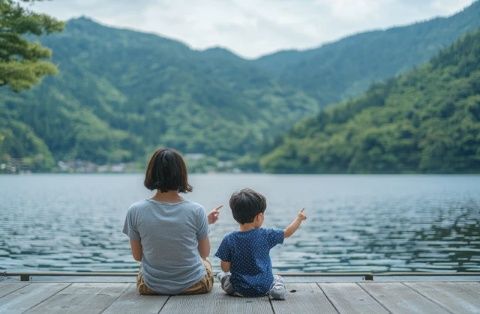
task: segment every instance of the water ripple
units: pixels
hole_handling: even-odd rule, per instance
[[[480,271],[480,176],[284,176],[262,175],[194,175],[191,180],[196,189],[189,197],[211,208],[222,203],[227,205],[229,195],[235,190],[249,186],[265,194],[268,200],[265,223],[267,227],[285,227],[294,217],[299,208],[306,207],[308,218],[296,234],[271,251],[275,271],[314,272],[364,271]],[[22,176],[0,176],[0,270],[16,271],[29,270],[74,271],[132,271],[138,269],[138,264],[132,259],[127,238],[121,232],[126,211],[129,205],[139,199],[149,197],[148,192],[141,188],[142,175],[26,175]],[[222,211],[221,219],[210,231],[213,254],[224,234],[238,228],[226,206]],[[214,265],[218,269],[219,260],[214,258]]]

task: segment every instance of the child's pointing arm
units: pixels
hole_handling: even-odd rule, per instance
[[[301,209],[296,218],[292,221],[290,225],[285,228],[284,233],[284,237],[287,238],[289,237],[298,229],[302,222],[304,220],[307,218],[304,212],[305,208]]]

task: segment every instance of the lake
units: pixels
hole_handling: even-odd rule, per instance
[[[224,234],[238,228],[231,215],[227,200],[233,191],[246,187],[253,188],[267,196],[267,209],[265,215],[265,226],[284,228],[290,223],[300,208],[305,207],[308,218],[298,231],[282,245],[275,247],[271,253],[274,270],[285,272],[402,271],[439,271],[457,272],[480,271],[480,175],[276,175],[254,174],[199,174],[190,176],[190,182],[194,187],[194,192],[186,194],[187,198],[203,204],[207,210],[224,203],[219,222],[210,229],[213,256]],[[130,204],[138,200],[150,197],[152,193],[143,187],[143,174],[93,174],[89,175],[42,174],[36,175],[0,175],[0,271],[133,271],[139,269],[130,254],[128,238],[121,232],[126,212]],[[213,265],[218,269],[219,259],[212,258]]]

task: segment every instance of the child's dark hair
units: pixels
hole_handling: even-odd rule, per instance
[[[181,155],[176,150],[168,148],[160,148],[153,154],[148,164],[144,182],[145,187],[151,190],[157,189],[163,192],[174,190],[185,193],[192,191],[192,187],[188,182],[188,178],[186,165]]]
[[[234,193],[233,193],[230,199],[229,204],[232,211],[233,216],[236,221],[241,224],[250,223],[254,221],[255,216],[259,214],[264,212],[266,208],[266,198],[261,194],[249,188],[246,188]]]

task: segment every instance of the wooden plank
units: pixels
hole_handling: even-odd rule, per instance
[[[7,295],[0,299],[0,313],[21,313],[43,301],[68,286],[70,284],[64,283],[33,283],[26,286]]]
[[[68,287],[26,312],[29,313],[64,313],[68,312],[79,313],[100,313],[114,302],[130,284],[126,283],[73,283]]]
[[[389,312],[359,286],[355,283],[319,283],[319,285],[336,308],[341,313],[387,313]]]
[[[234,314],[243,313],[273,313],[268,297],[249,298],[235,297],[229,296],[225,294],[218,284],[215,284],[212,292],[202,295],[174,296],[170,297],[160,313],[230,313]]]
[[[272,305],[275,313],[337,313],[337,312],[320,288],[315,283],[300,283],[298,284],[288,284],[286,285],[289,292],[286,296],[286,300],[282,301],[276,300],[271,300]]]
[[[168,296],[142,296],[138,293],[136,288],[136,284],[130,284],[130,285],[119,298],[112,303],[102,314],[119,314],[123,313],[127,314],[132,313],[158,313],[162,307],[168,299]]]
[[[472,276],[466,275],[453,275],[449,276],[445,275],[440,275],[442,276],[437,275],[425,276],[426,275],[418,276],[413,275],[409,276],[381,276],[379,275],[374,277],[375,282],[429,282],[433,281],[440,282],[458,282],[456,281],[465,282],[476,282],[480,281],[480,276],[470,275]]]
[[[31,284],[27,282],[2,282],[4,283],[0,283],[0,298],[8,294],[25,286],[29,284]]]
[[[33,275],[30,277],[30,281],[37,282],[83,282],[83,283],[87,282],[108,283],[112,282],[121,283],[136,283],[136,276],[93,276],[95,275],[90,276],[89,274],[85,273],[87,275],[77,276],[63,276],[59,275],[45,276],[37,276]]]
[[[409,287],[406,286],[401,283],[396,282],[394,283],[367,283],[359,284],[367,291],[378,301],[384,305],[388,310],[394,313],[431,313],[433,314],[448,313],[444,308],[422,296]]]
[[[338,277],[330,276],[284,276],[283,278],[287,284],[290,283],[311,283],[328,282],[332,282],[336,283],[341,282],[363,282],[364,278],[361,276],[341,276],[343,277],[337,276]]]
[[[457,313],[480,313],[480,284],[475,282],[416,282],[414,283],[404,283],[417,291],[421,294],[431,299],[440,304],[452,312]]]

